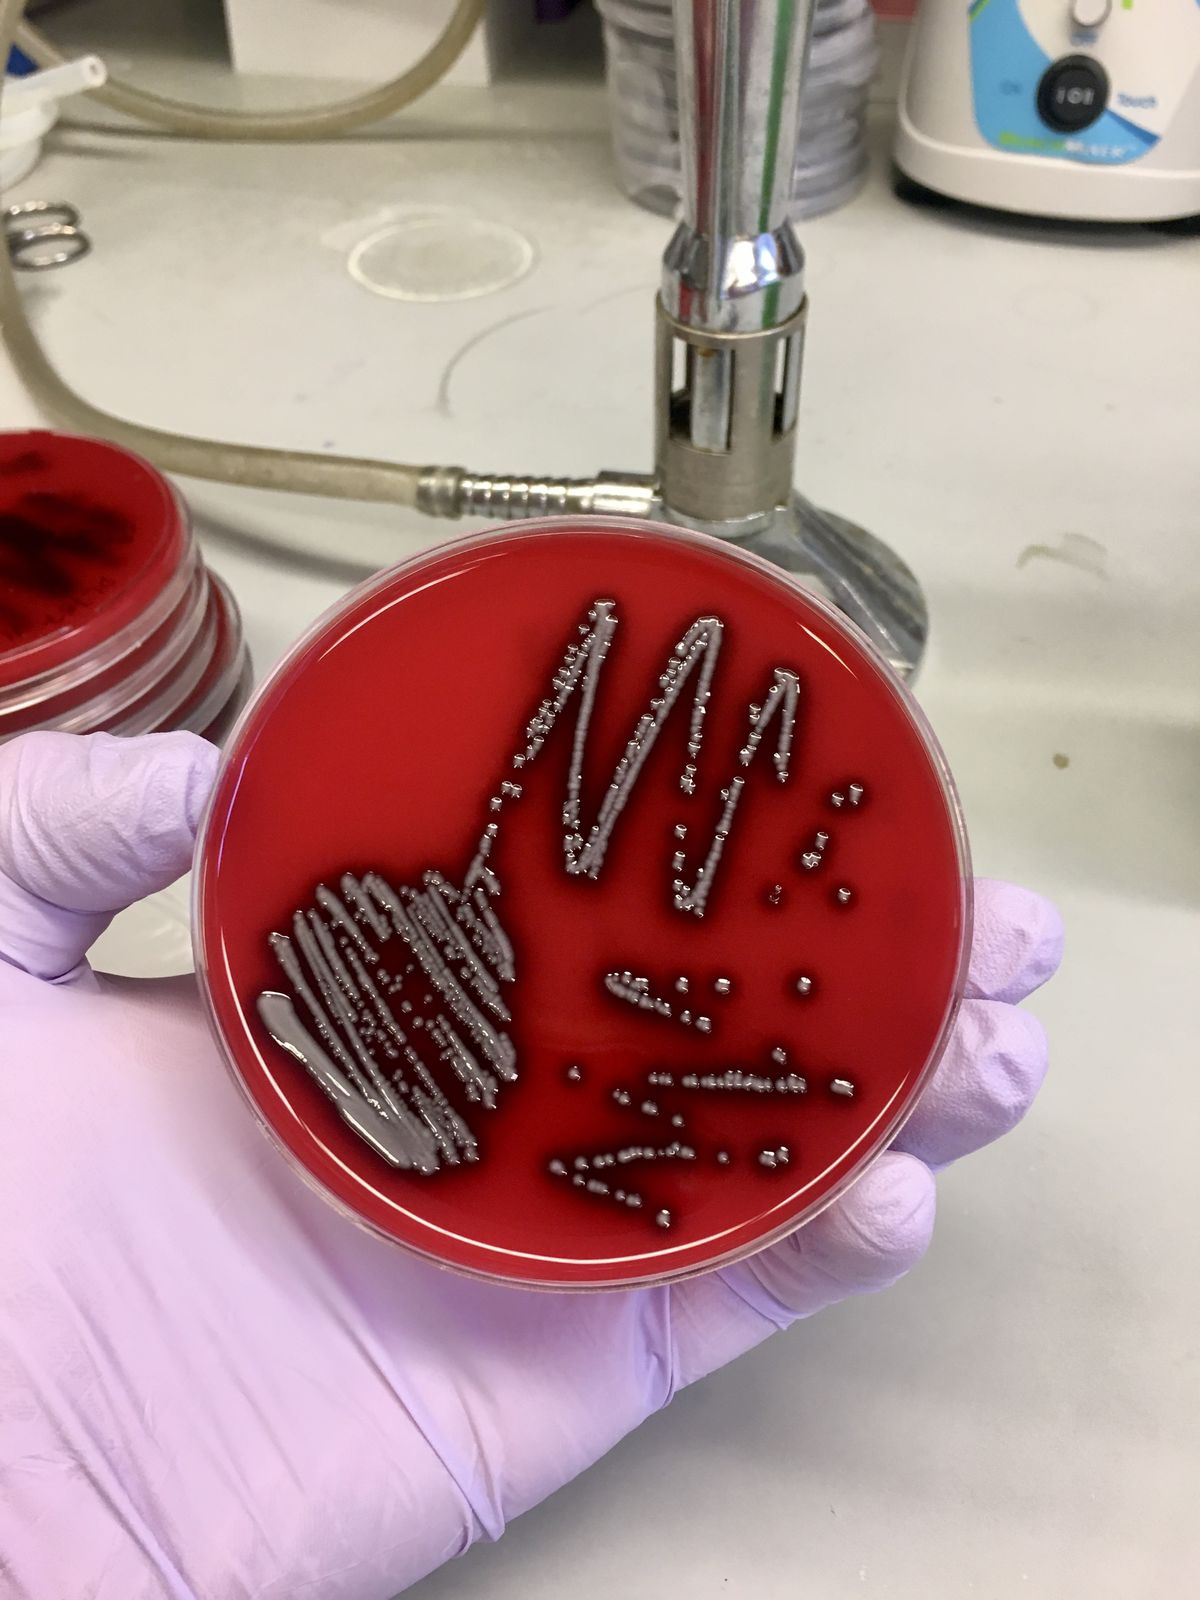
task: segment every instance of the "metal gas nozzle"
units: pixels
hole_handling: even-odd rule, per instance
[[[609,474],[583,481],[471,475],[459,469],[430,468],[422,477],[417,504],[438,515],[529,516],[554,511],[658,516],[717,535],[774,564],[825,596],[860,627],[901,677],[911,677],[921,659],[929,626],[924,598],[913,573],[891,549],[867,530],[815,506],[792,490],[805,307],[804,256],[788,217],[802,82],[815,0],[674,0],[683,175],[683,218],[665,253],[656,334],[656,477]]]
[[[815,0],[677,0],[674,7],[683,174],[683,218],[665,254],[657,333],[657,467],[663,501],[670,510],[709,525],[761,517],[787,501],[791,488],[805,312],[804,257],[787,212],[798,131],[801,84]]]

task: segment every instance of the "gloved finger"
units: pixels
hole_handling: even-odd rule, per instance
[[[909,1152],[935,1169],[979,1149],[1012,1129],[1024,1116],[1039,1091],[1047,1070],[1047,1039],[1039,1020],[1009,1004],[991,1000],[968,1000],[963,1003],[946,1052],[911,1115],[893,1144],[896,1149]]]
[[[802,1229],[746,1261],[676,1286],[671,1294],[677,1385],[689,1383],[727,1363],[775,1331],[850,1296],[888,1288],[915,1265],[925,1253],[932,1234],[936,1205],[935,1182],[927,1166],[910,1155],[888,1151],[872,1164],[853,1187]]]
[[[116,912],[177,879],[190,865],[196,829],[215,774],[218,751],[199,737],[183,732],[127,738],[101,733],[84,736],[36,731],[0,746],[0,961],[45,980],[70,977]]]
[[[1018,1003],[1046,982],[1055,973],[1062,957],[1063,929],[1058,911],[1047,899],[1031,891],[998,880],[976,879],[974,887],[975,906],[974,929],[966,993],[970,997]]]

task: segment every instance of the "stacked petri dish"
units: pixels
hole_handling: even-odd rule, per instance
[[[99,441],[39,431],[0,434],[0,742],[34,729],[132,734],[183,728],[220,742],[250,691],[251,669],[237,606],[227,588],[203,563],[182,501],[167,480],[148,464],[120,449]]]
[[[817,0],[793,175],[793,215],[804,218],[832,210],[850,200],[864,181],[868,163],[865,139],[866,97],[879,60],[875,20],[869,0]],[[603,20],[614,149],[620,186],[638,204],[666,215],[675,212],[681,193],[677,88],[670,0],[596,0]]]

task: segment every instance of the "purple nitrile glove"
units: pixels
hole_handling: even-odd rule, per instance
[[[970,987],[948,1053],[898,1142],[845,1195],[801,1231],[745,1263],[672,1287],[577,1296],[488,1287],[439,1270],[358,1229],[313,1193],[261,1135],[212,1045],[192,978],[131,982],[92,974],[84,954],[114,912],[171,881],[189,865],[196,822],[213,777],[216,751],[186,733],[130,739],[34,734],[0,747],[0,1595],[5,1600],[159,1600],[162,1596],[226,1600],[384,1600],[564,1484],[687,1385],[794,1321],[848,1296],[889,1286],[923,1255],[933,1226],[935,1169],[1007,1132],[1028,1108],[1046,1069],[1042,1030],[1014,1005],[1055,971],[1062,941],[1055,910],[1026,890],[979,881]]]

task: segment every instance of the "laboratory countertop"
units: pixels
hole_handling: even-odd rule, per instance
[[[1194,995],[1200,955],[1200,453],[1196,444],[1200,238],[1187,229],[1080,230],[1024,223],[897,198],[886,173],[887,108],[877,112],[874,175],[845,210],[804,226],[812,305],[797,474],[806,493],[890,540],[925,582],[935,632],[918,691],[958,777],[978,871],[1035,885],[1063,907],[1069,939],[1064,972],[1033,1004],[1051,1033],[1052,1074],[1025,1126],[940,1179],[939,1226],[929,1257],[894,1291],[827,1311],[694,1388],[550,1502],[411,1592],[425,1600],[638,1600],[642,1597],[1121,1600],[1186,1592],[1200,1566],[1197,1346],[1200,1080]],[[614,188],[601,88],[586,83],[486,94],[441,90],[389,132],[324,146],[217,146],[64,130],[21,194],[74,201],[95,241],[89,259],[29,285],[29,310],[55,362],[91,401],[155,425],[250,441],[493,469],[578,473],[649,466],[653,294],[667,223],[632,207]],[[186,484],[209,561],[235,589],[260,674],[350,582],[454,529],[405,512]],[[528,274],[501,292],[450,302],[386,299],[353,279],[347,256],[374,229],[445,212],[518,229],[533,251]],[[0,371],[4,425],[35,420],[16,378]]]

